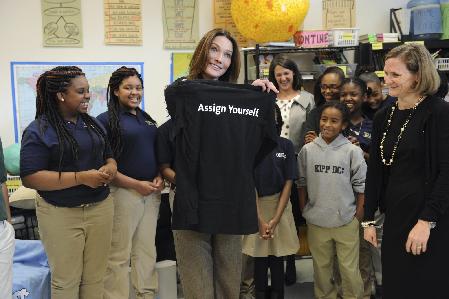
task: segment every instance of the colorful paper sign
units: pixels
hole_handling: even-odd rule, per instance
[[[329,35],[328,31],[297,31],[294,35],[294,37],[295,45],[299,47],[310,48],[327,47],[329,43],[329,40],[328,35]]]

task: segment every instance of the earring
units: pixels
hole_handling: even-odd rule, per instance
[[[61,101],[64,102],[66,100],[63,98],[61,98]]]

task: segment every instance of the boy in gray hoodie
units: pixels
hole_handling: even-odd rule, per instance
[[[312,142],[305,145],[299,154],[298,159],[300,176],[299,187],[300,207],[308,225],[308,240],[313,259],[315,287],[315,298],[336,298],[337,290],[332,283],[333,261],[336,252],[338,263],[342,278],[343,298],[362,298],[363,286],[359,270],[359,221],[363,216],[364,192],[366,165],[362,150],[353,144],[340,133],[348,126],[349,112],[345,104],[337,102],[329,102],[322,106],[320,121],[320,135]]]

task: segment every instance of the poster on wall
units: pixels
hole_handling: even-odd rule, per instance
[[[356,23],[355,14],[356,14],[355,7],[355,0],[322,0],[322,12],[323,28],[328,30],[334,28],[351,28],[356,27]]]
[[[81,0],[41,0],[42,27],[43,37],[43,47],[83,47],[83,40],[81,16]]]
[[[144,66],[144,62],[11,62],[10,66],[11,70],[11,85],[13,105],[14,120],[15,142],[17,143],[23,131],[35,117],[36,105],[36,83],[39,76],[46,71],[60,65],[75,65],[81,68],[86,75],[89,83],[91,96],[89,104],[89,114],[94,117],[107,110],[106,90],[111,73],[122,66],[133,67],[143,76]],[[141,107],[144,109],[144,98],[142,97]]]
[[[169,49],[194,49],[199,39],[198,8],[199,0],[163,0],[163,19],[164,41],[164,48]]]
[[[247,39],[241,35],[236,26],[232,18],[231,11],[231,0],[214,0],[214,28],[221,28],[225,29],[230,32],[232,36],[236,39],[237,42],[240,47],[247,47],[249,43],[248,39]]]
[[[141,0],[104,0],[104,17],[105,39],[105,44],[110,45],[129,45],[138,46],[142,45],[142,23],[141,4]]]
[[[192,52],[188,53],[184,53],[176,52],[177,53],[172,53],[171,60],[170,79],[170,83],[181,77],[184,77],[188,75],[190,61],[191,61],[193,54]]]

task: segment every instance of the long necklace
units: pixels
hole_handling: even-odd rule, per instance
[[[392,106],[387,125],[385,132],[383,134],[380,145],[380,151],[381,155],[382,163],[387,166],[391,166],[393,163],[396,151],[403,134],[418,105],[421,103],[424,98],[424,96],[422,96],[414,105],[411,110],[406,120],[401,128],[395,144],[394,145],[390,160],[388,162],[385,158],[383,148],[384,150],[384,142],[387,134],[390,128],[393,115],[396,108],[398,104],[397,103],[393,106]]]

